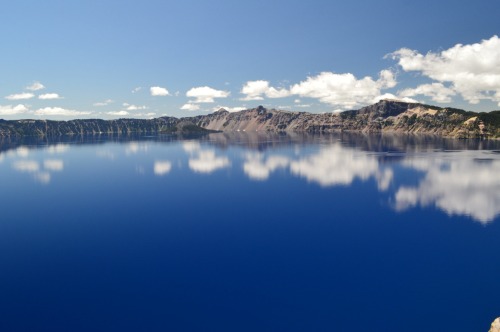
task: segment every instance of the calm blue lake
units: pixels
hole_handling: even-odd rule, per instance
[[[494,318],[500,315],[500,142],[446,140],[421,137],[342,135],[323,136],[222,133],[197,138],[153,137],[100,137],[0,142],[0,331],[363,331],[400,332],[487,331]]]

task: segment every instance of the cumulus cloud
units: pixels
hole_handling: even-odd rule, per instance
[[[169,91],[165,88],[157,86],[153,87],[150,87],[150,92],[151,96],[166,96],[170,95]]]
[[[136,93],[142,90],[142,87],[137,87],[135,88],[130,92],[135,93]]]
[[[196,104],[190,103],[191,102],[184,104],[181,108],[181,110],[194,111],[200,110],[200,106]]]
[[[217,90],[207,86],[200,87],[196,87],[191,89],[187,91],[186,96],[191,98],[195,98],[195,100],[189,103],[211,103],[215,102],[214,98],[227,98],[230,94],[230,92],[221,90]]]
[[[69,116],[67,117],[75,116],[88,115],[92,113],[90,112],[86,112],[71,110],[66,109],[58,107],[44,107],[46,108],[42,108],[35,111],[34,114],[38,116]]]
[[[114,102],[113,100],[109,99],[106,100],[101,102],[97,102],[93,104],[93,106],[98,107],[106,106]]]
[[[441,83],[432,83],[430,84],[425,84],[421,85],[416,88],[405,89],[399,92],[399,96],[404,97],[413,97],[419,95],[423,95],[430,98],[434,101],[441,103],[448,103],[452,101],[451,96],[457,95],[455,91],[445,86]]]
[[[438,82],[451,84],[450,88],[460,95],[467,101],[472,104],[476,104],[483,100],[491,100],[495,102],[500,106],[500,38],[496,35],[487,40],[484,40],[479,43],[463,45],[464,44],[458,44],[446,50],[439,52],[430,52],[424,55],[415,50],[403,48],[391,54],[392,58],[398,61],[398,63],[404,71],[416,71]]]
[[[6,99],[11,100],[24,100],[33,98],[35,95],[32,93],[27,92],[23,92],[23,93],[16,94],[12,94],[5,97]]]
[[[247,95],[241,99],[246,101],[253,100],[263,100],[264,96],[270,98],[281,98],[290,96],[290,91],[284,88],[278,89],[271,87],[269,82],[264,80],[259,80],[255,81],[247,81],[241,90],[242,94]]]
[[[12,115],[25,113],[28,109],[25,105],[21,104],[19,104],[15,106],[9,105],[4,106],[0,105],[0,115]]]
[[[292,94],[302,97],[316,98],[321,102],[343,109],[351,109],[358,105],[369,104],[377,97],[381,95],[381,90],[394,87],[397,83],[392,72],[388,70],[382,70],[379,74],[379,78],[376,80],[368,76],[358,80],[352,73],[339,74],[328,72],[323,72],[316,76],[309,77],[304,81],[292,86],[290,90]]]
[[[154,166],[154,174],[160,176],[166,175],[167,174],[171,171],[172,165],[173,164],[169,161],[155,161]]]
[[[45,88],[45,86],[44,85],[37,81],[32,84],[26,87],[27,90],[33,91],[37,91]]]
[[[46,93],[48,94],[43,94],[38,96],[38,98],[42,100],[47,100],[59,99],[63,98],[58,95],[60,94],[54,93]]]

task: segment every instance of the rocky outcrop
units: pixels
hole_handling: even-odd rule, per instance
[[[60,121],[38,120],[14,120],[12,121],[0,120],[0,137],[33,136],[50,137],[72,135],[122,134],[141,133],[198,133],[211,132],[209,129],[202,128],[187,120],[170,117],[163,117],[149,120],[143,119],[129,119],[107,120],[94,119],[82,120]]]
[[[179,119],[171,117],[164,117],[148,120],[133,119],[105,120],[82,120],[62,121],[30,120],[0,121],[0,136],[49,136],[103,134],[158,133],[194,132],[199,133],[213,130],[230,132],[245,131],[252,131],[326,133],[336,132],[389,133],[421,133],[454,138],[500,138],[500,111],[485,113],[466,112],[462,110],[388,100],[383,100],[375,104],[356,110],[339,113],[324,113],[320,114],[284,111],[260,107],[232,113],[222,109],[211,114]]]
[[[491,327],[489,331],[490,332],[500,332],[500,318],[497,318],[491,325]]]
[[[485,113],[466,112],[462,110],[388,100],[384,100],[372,105],[356,110],[339,113],[330,113],[316,114],[301,112],[282,111],[273,109],[268,110],[261,106],[257,108],[231,113],[222,109],[209,115],[194,117],[189,120],[200,126],[209,129],[225,131],[276,131],[319,132],[354,131],[368,133],[381,133],[385,132],[400,133],[423,133],[456,138],[500,138],[500,111]]]

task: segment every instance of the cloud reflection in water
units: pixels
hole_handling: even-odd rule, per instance
[[[418,205],[423,206],[434,205],[450,215],[467,215],[484,224],[491,222],[494,218],[500,214],[500,160],[466,158],[446,159],[429,156],[425,159],[410,158],[404,161],[405,166],[426,172],[424,177],[417,186],[401,186],[395,194],[395,206],[397,210],[404,210]]]
[[[204,173],[209,174],[217,170],[229,167],[231,164],[229,158],[225,156],[217,156],[214,149],[202,148],[198,142],[192,141],[188,141],[183,143],[183,149],[191,155],[188,162],[189,168],[193,171],[199,173]]]

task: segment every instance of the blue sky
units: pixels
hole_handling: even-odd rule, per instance
[[[166,115],[178,117],[209,113],[220,107],[236,110],[260,105],[288,110],[315,112],[328,112],[359,108],[383,97],[420,101],[441,106],[452,106],[478,111],[500,110],[500,26],[498,19],[500,2],[494,0],[459,3],[450,1],[299,1],[295,0],[213,1],[190,0],[180,1],[29,1],[4,1],[0,15],[2,54],[0,65],[0,119],[47,118],[53,119],[138,117],[146,118]]]

